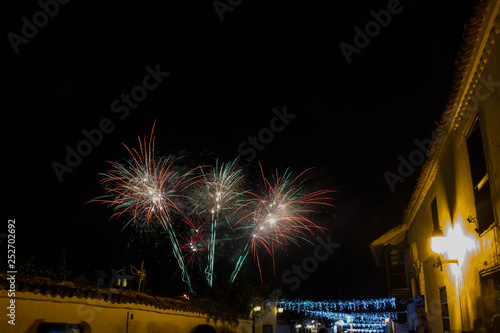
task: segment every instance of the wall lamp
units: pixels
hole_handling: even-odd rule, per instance
[[[445,252],[446,250],[446,240],[445,236],[443,232],[440,228],[435,228],[431,236],[431,240],[430,243],[431,249],[434,253],[441,254]]]
[[[479,226],[478,225],[478,221],[477,217],[472,217],[474,216],[470,215],[467,217],[467,221],[470,223],[475,223],[475,227],[476,226],[474,230],[476,231],[476,233],[480,234]]]
[[[430,245],[433,252],[437,254],[435,260],[434,267],[440,267],[442,272],[442,264],[458,264],[458,259],[441,259],[441,257],[447,249],[447,240],[443,232],[440,228],[436,228],[433,232],[431,238]]]

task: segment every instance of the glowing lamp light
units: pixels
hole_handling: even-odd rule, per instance
[[[259,312],[261,310],[261,306],[256,306],[255,308],[254,306],[254,311],[257,312]]]
[[[431,241],[430,243],[431,249],[434,253],[441,254],[445,252],[446,250],[446,238],[444,235],[443,231],[439,228],[434,230],[431,237]]]
[[[283,307],[278,307],[277,311],[279,312],[277,313],[283,313],[284,309]]]
[[[455,222],[454,228],[447,231],[447,237],[448,241],[447,248],[447,252],[450,258],[454,259],[458,259],[459,262],[464,262],[468,252],[475,248],[475,241],[469,236],[464,233],[463,229],[461,224]]]

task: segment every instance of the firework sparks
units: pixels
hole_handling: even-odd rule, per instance
[[[173,166],[174,158],[170,156],[166,158],[156,158],[154,151],[154,125],[148,143],[145,138],[139,138],[139,150],[126,147],[131,156],[126,163],[109,162],[113,168],[104,174],[101,182],[107,195],[93,200],[99,202],[104,203],[113,208],[115,212],[112,217],[131,216],[125,226],[131,224],[139,229],[149,231],[153,233],[160,228],[166,231],[172,243],[173,251],[177,261],[182,271],[182,279],[192,288],[181,249],[172,224],[172,215],[176,213],[183,214],[178,205],[180,201],[187,198],[182,193],[195,182],[197,178],[190,178],[190,173],[182,173],[175,171]]]
[[[205,223],[202,223],[199,218],[193,218],[186,219],[185,218],[183,222],[190,228],[188,233],[181,234],[180,239],[181,249],[184,254],[183,256],[186,260],[189,267],[193,267],[196,261],[200,263],[203,261],[204,254],[207,250],[207,244],[208,242],[205,229]]]
[[[274,269],[275,250],[284,248],[290,243],[298,244],[299,240],[305,240],[317,230],[325,229],[310,220],[310,215],[317,212],[317,207],[325,205],[331,206],[331,190],[323,190],[307,193],[302,184],[302,177],[310,168],[294,178],[288,169],[281,176],[277,171],[270,180],[266,178],[261,166],[263,192],[260,196],[243,190],[245,175],[242,168],[236,165],[237,160],[220,164],[217,159],[215,166],[200,166],[187,172],[181,172],[176,160],[173,156],[161,157],[155,156],[153,128],[149,140],[139,137],[139,145],[137,149],[125,147],[131,156],[124,163],[110,162],[112,168],[104,174],[101,183],[105,192],[104,196],[91,200],[106,204],[114,210],[112,218],[126,218],[124,227],[131,226],[137,228],[141,235],[146,233],[154,236],[164,231],[170,240],[173,252],[181,271],[182,280],[187,283],[192,292],[188,269],[198,263],[210,287],[213,283],[217,244],[223,241],[235,240],[246,235],[250,231],[248,241],[241,251],[230,279],[234,281],[248,255],[252,253],[259,266],[259,272],[262,280],[262,273],[258,255],[263,252],[272,256]],[[189,209],[191,213],[187,215],[183,212]]]
[[[250,206],[251,210],[240,222],[244,220],[251,222],[249,227],[252,231],[251,238],[249,242],[250,246],[246,246],[238,261],[231,277],[231,282],[235,279],[242,264],[241,260],[245,259],[251,250],[258,264],[261,277],[259,257],[259,249],[263,248],[272,258],[274,271],[274,256],[276,248],[282,248],[291,242],[297,244],[299,239],[307,240],[307,236],[314,234],[314,230],[323,230],[324,228],[314,223],[308,216],[316,212],[315,207],[325,205],[335,207],[330,203],[332,190],[321,190],[310,193],[306,193],[301,183],[300,178],[311,169],[306,170],[294,178],[288,169],[280,176],[277,170],[273,181],[269,181],[265,176],[261,166],[264,189],[262,197],[256,195],[247,202],[246,206]]]
[[[215,166],[207,173],[203,172],[204,180],[206,187],[206,202],[209,206],[211,217],[210,239],[208,249],[208,260],[207,267],[205,271],[206,278],[209,286],[213,286],[213,280],[215,260],[215,252],[217,237],[217,225],[220,218],[224,213],[234,210],[237,201],[245,194],[240,190],[242,181],[244,177],[243,170],[236,166],[236,160],[226,163],[219,164],[217,159]]]

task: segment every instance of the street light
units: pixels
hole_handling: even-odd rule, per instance
[[[261,306],[256,306],[253,308],[252,315],[252,333],[255,333],[255,314],[256,312],[260,312],[261,310]]]

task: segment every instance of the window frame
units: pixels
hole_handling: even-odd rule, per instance
[[[484,140],[484,133],[480,121],[481,118],[478,111],[465,136],[465,144],[467,151],[470,174],[474,199],[476,228],[477,233],[482,236],[496,224],[495,211],[493,205],[493,201],[490,184],[491,185],[489,174],[489,169],[487,157]],[[472,135],[476,133],[478,130],[481,139],[480,143],[482,151],[482,161],[479,163],[484,163],[485,174],[481,176],[475,181],[475,175],[473,175],[473,165],[471,157],[471,145]],[[488,212],[479,209],[480,205],[480,201],[478,197],[479,193],[484,187],[486,185],[488,185]],[[482,222],[478,215],[482,215],[485,213],[491,216],[492,220],[488,222]]]

